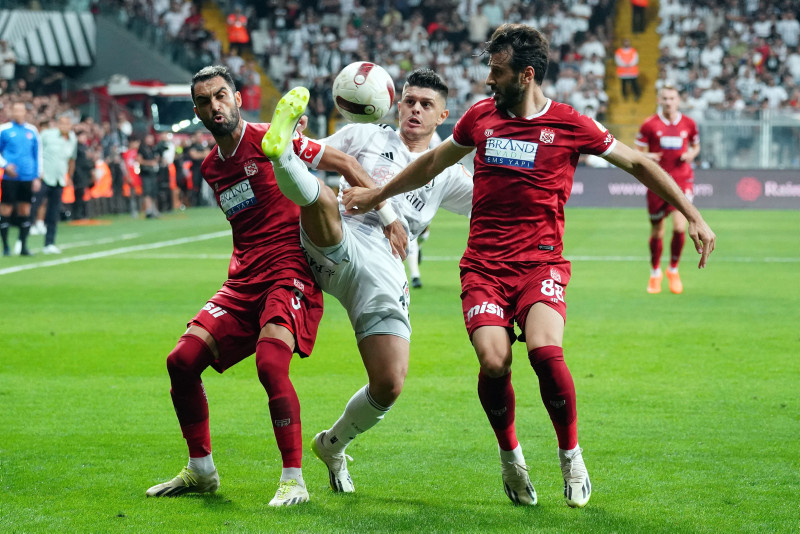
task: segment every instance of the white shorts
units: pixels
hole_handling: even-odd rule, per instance
[[[389,241],[384,235],[381,227],[364,224],[356,219],[342,217],[343,238],[340,244],[329,247],[319,247],[313,244],[301,227],[301,245],[316,281],[325,292],[337,298],[347,311],[358,342],[371,335],[385,334],[397,336],[410,341],[411,329],[408,312],[410,301],[409,287],[402,261],[392,254]]]

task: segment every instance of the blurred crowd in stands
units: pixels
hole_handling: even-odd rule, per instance
[[[687,113],[697,120],[739,117],[775,117],[791,112],[800,116],[800,3],[788,0],[773,2],[754,0],[660,0],[660,73],[657,85],[672,83],[682,89]]]

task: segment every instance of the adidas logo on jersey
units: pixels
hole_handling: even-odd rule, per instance
[[[391,161],[393,161],[393,152],[384,152],[386,153],[381,153],[380,156],[387,159]]]
[[[501,318],[504,318],[504,310],[498,305],[484,301],[482,304],[473,306],[467,313],[467,322],[471,321],[471,320],[475,315],[482,314],[486,313],[496,315]]]

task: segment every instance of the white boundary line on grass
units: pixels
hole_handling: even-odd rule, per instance
[[[136,245],[92,253],[27,264],[0,269],[0,276],[39,268],[57,266],[86,260],[97,259],[133,252],[157,249],[172,246],[202,241],[231,235],[230,230],[226,230],[202,235],[181,238],[149,244]]]
[[[712,256],[709,262],[714,263],[800,263],[800,258],[784,257],[766,257],[762,258],[744,257],[721,257]],[[195,259],[228,260],[231,255],[215,254],[187,254],[171,253],[159,254],[150,254],[138,255],[136,259]],[[569,261],[632,262],[645,262],[650,260],[649,256],[595,256],[584,255],[580,256],[565,256]],[[424,255],[424,261],[429,262],[459,261],[461,256],[432,256]]]

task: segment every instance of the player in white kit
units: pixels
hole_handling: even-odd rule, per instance
[[[468,216],[472,203],[472,177],[461,165],[454,165],[421,188],[390,199],[378,210],[356,215],[345,213],[331,191],[312,175],[299,160],[315,167],[326,147],[333,147],[354,157],[377,186],[381,186],[427,150],[436,127],[447,118],[446,99],[448,88],[432,70],[422,69],[409,74],[398,105],[400,129],[396,131],[388,125],[351,124],[329,137],[318,141],[303,138],[298,158],[289,147],[296,123],[301,117],[308,99],[308,92],[296,87],[281,99],[263,143],[264,152],[273,162],[278,183],[283,193],[301,207],[301,242],[315,278],[323,290],[336,297],[348,312],[369,381],[348,402],[344,412],[331,428],[316,434],[311,449],[328,466],[331,488],[338,492],[354,492],[354,485],[347,469],[345,449],[354,438],[378,423],[400,395],[407,371],[411,328],[408,317],[409,289],[401,258],[394,254],[384,231],[385,226],[399,222],[412,240],[424,231],[440,207]],[[342,180],[341,189],[352,186]]]

